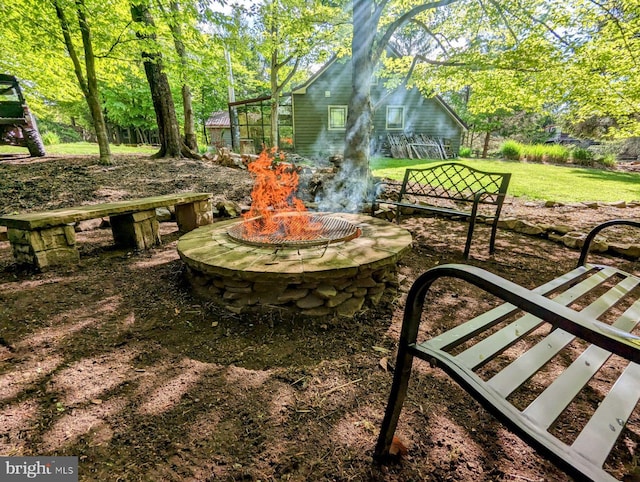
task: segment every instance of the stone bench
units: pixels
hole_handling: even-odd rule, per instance
[[[199,226],[210,224],[212,220],[211,193],[178,193],[144,198],[58,209],[54,210],[13,215],[0,216],[0,224],[8,228],[8,238],[11,244],[14,256],[18,263],[29,264],[39,269],[49,266],[78,261],[79,255],[76,245],[74,223],[85,220],[105,217],[109,217],[115,243],[120,246],[128,246],[140,249],[147,249],[160,243],[156,208],[174,206],[176,220],[180,231],[185,232],[192,230]]]

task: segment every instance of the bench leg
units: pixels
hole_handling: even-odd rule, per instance
[[[155,209],[143,211],[133,213],[110,216],[110,222],[113,235],[116,245],[132,247],[139,249],[148,249],[154,246],[161,244],[158,222],[156,216]]]
[[[398,354],[391,391],[374,453],[374,460],[380,463],[386,462],[389,457],[389,452],[402,408],[407,392],[413,361],[413,356],[400,346]]]
[[[8,236],[16,262],[23,264],[28,264],[39,269],[43,269],[50,266],[79,262],[79,255],[76,244],[74,227],[70,225],[65,225],[41,229],[31,230],[8,228]]]
[[[491,255],[495,253],[495,238],[496,240],[498,218],[496,217],[492,225],[491,231],[490,244],[490,248],[489,252]]]
[[[470,251],[475,223],[475,218],[471,217],[469,221],[468,232],[463,255],[464,259],[468,259]]]
[[[213,223],[212,204],[210,199],[202,201],[197,201],[192,203],[180,204],[175,206],[175,213],[176,219],[180,232],[187,232],[204,225]]]

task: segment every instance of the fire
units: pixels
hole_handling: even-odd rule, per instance
[[[246,234],[250,236],[266,236],[276,233],[284,237],[292,239],[311,239],[322,228],[321,224],[310,220],[303,202],[295,196],[299,181],[298,170],[294,165],[284,162],[284,154],[280,152],[276,159],[276,148],[269,151],[265,148],[255,161],[248,165],[248,169],[254,178],[254,186],[252,192],[252,204],[250,210],[243,215]]]

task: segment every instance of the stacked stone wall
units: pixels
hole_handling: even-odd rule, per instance
[[[354,276],[342,276],[338,273],[325,272],[315,278],[307,276],[305,280],[297,282],[290,282],[279,280],[267,275],[241,279],[201,273],[189,267],[187,269],[187,276],[197,294],[235,313],[271,310],[284,310],[312,317],[331,317],[335,316],[350,317],[369,306],[375,306],[379,304],[384,295],[393,292],[398,286],[395,264],[376,269],[363,268]]]

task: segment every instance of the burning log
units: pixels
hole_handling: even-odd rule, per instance
[[[299,180],[299,170],[297,166],[284,162],[284,154],[280,153],[276,158],[276,150],[269,151],[265,149],[255,161],[248,165],[248,169],[255,180],[251,196],[253,201],[250,210],[242,216],[245,220],[244,227],[247,236],[256,237],[268,237],[278,232],[281,237],[290,237],[296,239],[307,239],[314,236],[322,227],[321,223],[313,221],[311,217],[307,215],[307,210],[303,202],[296,196]],[[287,216],[281,215],[287,212]]]

